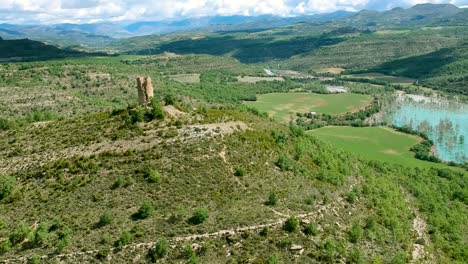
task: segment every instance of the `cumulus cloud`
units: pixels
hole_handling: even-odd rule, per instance
[[[421,3],[449,3],[461,6],[468,6],[468,0],[157,0],[33,0],[0,0],[0,22],[15,23],[61,23],[65,22],[78,23],[84,23],[104,21],[151,20],[158,20],[174,18],[222,15],[245,15],[249,16],[265,14],[271,14],[284,16],[330,12],[340,10],[357,11],[363,9],[387,9],[399,6],[406,7]]]

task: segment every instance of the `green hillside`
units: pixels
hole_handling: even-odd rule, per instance
[[[385,63],[372,70],[393,75],[406,76],[418,79],[420,83],[439,89],[450,92],[458,92],[464,94],[468,94],[468,89],[466,89],[468,82],[468,43],[463,43],[453,48],[442,49],[434,52],[417,56],[412,56]]]
[[[0,37],[0,61],[13,61],[36,60],[41,60],[55,58],[78,56],[84,56],[87,54],[78,51],[67,49],[61,49],[54,46],[46,44],[42,42],[27,39],[11,40],[5,40]]]
[[[113,55],[78,51],[27,39],[0,41],[0,264],[31,263],[225,263],[240,264],[339,263],[360,264],[447,263],[464,264],[468,258],[468,165],[461,159],[443,162],[439,142],[457,150],[456,156],[463,156],[466,140],[463,128],[467,95],[468,57],[466,11],[450,5],[426,5],[380,12],[366,10],[356,14],[338,13],[305,23],[288,23],[298,18],[270,18],[252,21],[256,25],[229,26],[233,31],[212,32],[208,29],[114,40],[86,34],[84,30],[106,31],[120,28],[111,22],[83,25],[65,24],[39,27],[65,43],[72,43],[81,37],[102,40],[99,49],[122,53]],[[423,120],[416,125],[405,111],[399,133],[386,126],[400,121],[391,116],[408,104],[413,109],[423,109],[414,101],[430,98]],[[137,82],[142,77],[150,77],[155,97],[139,104]],[[158,23],[146,22],[125,25],[129,30],[142,31]],[[267,22],[290,25],[250,30]],[[427,120],[440,113],[444,118],[433,127]],[[16,34],[14,26],[5,23],[3,33]],[[83,50],[93,45],[84,42],[76,48]],[[203,19],[175,21],[182,25]],[[35,26],[23,26],[34,32]],[[234,21],[246,17],[230,17]],[[64,36],[55,35],[63,29]]]

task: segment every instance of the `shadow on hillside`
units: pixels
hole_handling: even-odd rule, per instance
[[[164,44],[156,49],[140,51],[136,53],[141,55],[150,54],[157,54],[165,52],[173,52],[179,54],[193,54],[226,55],[230,55],[235,58],[244,63],[253,63],[269,61],[279,59],[286,59],[299,54],[309,52],[322,46],[333,45],[345,40],[340,38],[325,36],[320,36],[300,37],[284,40],[278,40],[272,37],[244,38],[246,39],[236,38],[232,36],[223,36],[221,37],[212,37],[200,39],[187,39]]]
[[[404,76],[415,78],[420,78],[426,76],[431,76],[441,68],[457,60],[456,49],[452,48],[446,48],[430,53],[422,55],[409,57],[395,60],[384,63],[369,71],[378,72],[391,75]]]
[[[104,53],[88,53],[75,50],[71,49],[63,49],[50,45],[44,43],[39,41],[35,41],[27,39],[9,40],[4,40],[0,38],[0,62],[14,62],[37,61],[41,61],[53,59],[76,57],[101,56],[108,56]]]

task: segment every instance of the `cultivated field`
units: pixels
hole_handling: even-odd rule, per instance
[[[304,93],[271,93],[257,96],[257,102],[246,102],[246,104],[263,112],[267,112],[271,116],[279,120],[288,121],[290,114],[299,112],[303,113],[308,112],[313,112],[331,114],[339,114],[357,110],[369,104],[371,98],[369,95],[349,94],[326,94]]]
[[[177,74],[175,75],[170,75],[169,78],[175,81],[177,81],[183,83],[199,83],[200,81],[200,74]]]
[[[370,159],[394,163],[411,166],[430,167],[445,167],[445,165],[422,161],[414,158],[414,154],[409,149],[420,141],[418,137],[398,132],[389,128],[375,127],[356,128],[354,127],[326,127],[311,131],[309,133],[329,142],[338,147]]]

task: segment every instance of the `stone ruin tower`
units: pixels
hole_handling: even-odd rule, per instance
[[[154,95],[153,87],[151,78],[149,77],[138,77],[137,80],[137,89],[138,93],[139,103],[143,105],[147,105],[150,102]]]

